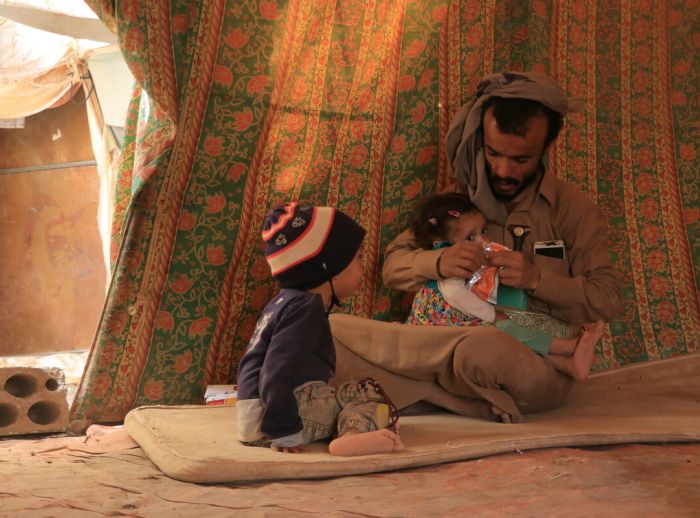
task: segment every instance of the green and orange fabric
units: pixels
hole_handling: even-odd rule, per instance
[[[118,34],[122,51],[138,83],[128,117],[119,171],[113,234],[113,280],[85,373],[71,412],[72,428],[80,431],[92,422],[120,422],[130,409],[138,405],[199,403],[206,384],[234,382],[237,364],[261,310],[275,289],[262,253],[260,233],[264,216],[272,205],[292,200],[336,206],[359,221],[367,230],[364,284],[346,312],[382,320],[404,319],[412,296],[382,287],[380,273],[384,247],[408,223],[418,198],[455,185],[444,156],[444,138],[451,116],[471,95],[480,76],[503,69],[547,72],[585,105],[585,114],[570,116],[548,159],[549,168],[596,200],[611,220],[611,254],[623,277],[626,311],[607,327],[594,367],[600,370],[697,351],[700,332],[700,266],[698,154],[699,12],[698,0],[506,1],[389,0],[135,1],[88,0],[101,19]]]

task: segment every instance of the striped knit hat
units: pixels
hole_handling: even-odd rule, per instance
[[[330,207],[301,207],[296,203],[289,203],[274,208],[265,221],[262,237],[266,244],[265,254],[273,276],[279,283],[282,288],[291,288],[306,290],[319,286],[344,270],[351,262],[361,245],[366,231],[352,219],[341,211]]]

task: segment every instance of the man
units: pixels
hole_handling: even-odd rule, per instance
[[[487,234],[490,239],[513,247],[513,237],[508,228],[526,228],[523,251],[499,252],[486,257],[477,243],[467,241],[442,250],[428,251],[416,248],[410,231],[404,232],[387,247],[382,277],[387,286],[414,292],[425,280],[450,277],[469,278],[485,261],[499,267],[500,284],[528,290],[531,311],[546,313],[572,324],[580,324],[600,320],[609,321],[622,310],[622,299],[617,274],[610,263],[607,246],[608,230],[606,217],[596,205],[576,189],[545,170],[542,159],[562,127],[562,118],[570,109],[570,104],[556,83],[542,74],[509,73],[489,75],[480,82],[475,100],[463,107],[453,121],[447,135],[447,153],[461,185],[488,220]]]
[[[523,251],[501,252],[487,257],[473,242],[458,243],[446,249],[431,251],[416,248],[410,230],[400,234],[387,248],[383,270],[385,285],[414,292],[424,281],[441,277],[468,277],[487,261],[500,268],[500,282],[504,285],[528,290],[531,310],[546,313],[573,324],[613,318],[623,307],[617,276],[608,259],[606,219],[599,208],[578,191],[544,170],[542,158],[561,130],[563,116],[573,108],[557,84],[544,75],[530,73],[505,73],[488,75],[479,84],[474,99],[459,110],[447,133],[446,151],[459,183],[488,220],[488,238],[513,247],[512,225],[525,229]],[[340,314],[330,320],[339,362],[334,383],[360,374],[377,378],[399,408],[424,400],[466,416],[495,417],[505,422],[522,421],[522,414],[555,408],[566,402],[572,379],[556,371],[550,363],[504,333],[489,327],[449,327],[415,326],[363,320]],[[535,254],[535,244],[556,241],[558,257]]]

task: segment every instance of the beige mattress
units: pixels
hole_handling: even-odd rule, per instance
[[[568,403],[560,409],[525,416],[525,423],[503,424],[439,413],[402,417],[400,434],[408,450],[397,453],[348,458],[330,457],[325,443],[314,443],[308,452],[300,454],[285,454],[261,448],[244,447],[235,440],[236,412],[234,406],[153,406],[134,409],[126,417],[125,428],[147,455],[164,473],[178,480],[203,483],[265,481],[287,479],[311,479],[387,471],[486,456],[500,453],[550,447],[640,443],[700,441],[700,353],[683,357],[632,366],[595,376],[575,386]]]

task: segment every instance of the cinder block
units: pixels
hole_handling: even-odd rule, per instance
[[[67,391],[64,374],[61,369],[53,368],[6,367],[0,369],[0,436],[56,432],[62,432],[66,430],[68,422],[68,406],[66,397]]]

